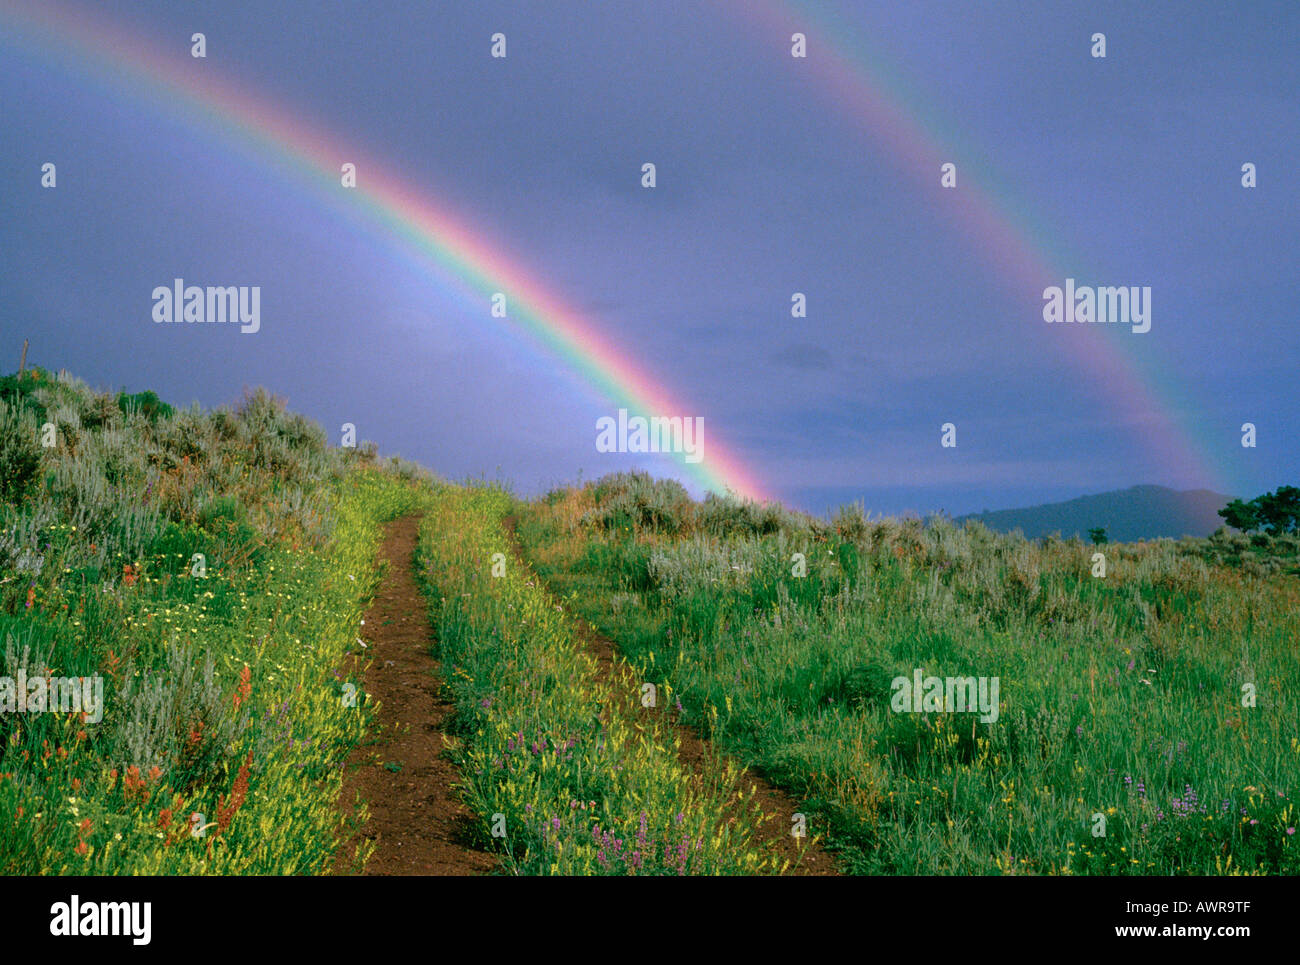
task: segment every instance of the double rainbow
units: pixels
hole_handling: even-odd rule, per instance
[[[471,229],[451,208],[336,138],[266,100],[193,68],[193,64],[87,14],[43,3],[34,11],[16,9],[0,0],[0,10],[50,56],[181,114],[184,120],[202,122],[258,153],[287,163],[302,183],[338,203],[344,193],[359,212],[417,256],[440,281],[485,299],[497,290],[508,294],[512,322],[615,404],[641,415],[686,414],[691,408],[674,399],[664,383],[621,351],[588,319],[504,250]],[[1076,261],[1055,250],[1050,233],[1029,223],[996,179],[927,117],[883,67],[884,59],[856,48],[852,30],[832,20],[832,12],[786,0],[720,0],[735,7],[737,19],[763,32],[764,41],[786,44],[794,31],[808,35],[811,52],[799,66],[815,74],[828,99],[892,151],[896,161],[930,185],[954,152],[962,159],[962,190],[950,192],[950,216],[962,225],[971,242],[990,257],[997,276],[1018,296],[1084,273]],[[1139,430],[1161,465],[1178,478],[1232,491],[1231,474],[1216,463],[1224,449],[1200,444],[1193,431],[1194,408],[1156,361],[1142,356],[1130,333],[1089,326],[1071,333],[1070,346],[1085,376],[1138,415]],[[682,471],[704,488],[759,499],[768,497],[754,474],[710,432],[703,462],[681,464]],[[338,172],[343,161],[354,161],[362,173],[355,191],[341,192]]]

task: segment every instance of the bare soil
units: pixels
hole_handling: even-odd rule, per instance
[[[442,695],[440,665],[431,652],[433,638],[426,601],[414,579],[413,562],[420,517],[409,516],[390,524],[379,554],[387,569],[366,616],[362,635],[369,648],[354,658],[359,666],[370,660],[363,689],[380,703],[375,740],[359,745],[350,756],[339,803],[340,812],[350,815],[358,793],[368,803],[370,818],[357,836],[341,844],[335,860],[335,874],[355,874],[353,857],[362,839],[376,843],[363,875],[469,875],[490,873],[497,867],[494,857],[469,845],[472,815],[454,790],[460,774],[444,755],[444,727],[454,708]]]

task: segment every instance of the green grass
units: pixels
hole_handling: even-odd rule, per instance
[[[357,641],[363,609],[379,575],[373,558],[383,521],[414,506],[421,491],[403,472],[379,472],[351,453],[325,449],[322,433],[261,392],[235,412],[174,411],[147,392],[128,401],[92,392],[80,383],[36,370],[22,381],[4,379],[0,414],[15,432],[2,442],[11,464],[37,460],[0,506],[0,676],[98,677],[103,687],[103,719],[76,712],[0,713],[0,872],[7,874],[315,874],[330,869],[343,823],[336,807],[346,753],[364,737],[372,707],[349,699],[339,669]],[[56,446],[37,445],[47,421],[57,428]]]
[[[444,676],[455,700],[457,745],[454,756],[462,772],[465,802],[477,815],[481,846],[500,852],[506,872],[516,874],[739,874],[780,870],[753,840],[756,815],[747,798],[738,798],[736,771],[710,764],[702,777],[690,772],[678,758],[675,734],[657,717],[640,710],[637,687],[601,678],[592,655],[574,637],[570,620],[553,605],[531,574],[513,561],[500,521],[511,500],[495,488],[448,489],[441,491],[422,522],[419,545],[420,568],[430,594]],[[492,576],[494,554],[506,557],[505,575]]]
[[[74,711],[0,712],[0,874],[326,874],[350,822],[337,808],[346,756],[372,735],[374,708],[354,677],[362,615],[381,576],[374,558],[386,520],[423,513],[417,558],[455,711],[451,748],[480,840],[514,874],[735,874],[783,872],[757,833],[760,816],[730,761],[708,759],[700,775],[680,761],[674,730],[638,701],[643,681],[740,765],[754,765],[792,794],[848,872],[883,874],[1296,874],[1300,586],[1296,537],[1260,535],[1105,546],[1106,576],[1094,576],[1093,548],[1075,540],[1030,541],[944,521],[871,520],[852,506],[825,520],[716,497],[694,504],[677,484],[620,474],[525,505],[495,487],[446,485],[397,460],[377,464],[372,449],[332,450],[320,429],[260,390],[232,410],[174,409],[150,394],[110,395],[40,370],[0,381],[0,690],[20,675],[98,678],[104,689],[103,719]],[[920,668],[931,675],[999,678],[999,718],[987,724],[965,713],[897,713],[891,703],[893,681]],[[584,616],[617,642],[631,670],[606,677],[576,632],[569,613]],[[514,512],[532,568],[514,561],[501,519]]]
[[[579,612],[612,638],[646,678],[673,687],[688,718],[742,763],[756,766],[805,802],[851,872],[881,874],[1146,874],[1297,873],[1296,807],[1300,762],[1295,691],[1300,679],[1300,585],[1284,568],[1215,562],[1225,539],[1108,546],[1106,578],[1092,576],[1092,548],[1075,540],[1034,542],[943,521],[871,521],[849,509],[828,523],[773,513],[751,505],[686,505],[645,492],[655,483],[618,476],[579,490],[557,492],[521,510],[520,535],[539,574]],[[919,667],[928,675],[998,677],[1001,716],[988,725],[965,713],[896,713],[890,708],[891,681]],[[669,505],[678,513],[666,526],[653,513],[628,514],[627,505]],[[1258,689],[1257,706],[1242,706],[1246,683]],[[1105,815],[1105,837],[1091,833],[1098,813]],[[804,554],[807,575],[796,576],[795,552]]]

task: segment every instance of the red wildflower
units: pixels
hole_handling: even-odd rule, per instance
[[[251,694],[251,670],[246,663],[240,673],[240,681],[236,692],[234,696],[234,705],[235,711],[239,709],[243,702],[249,698]]]
[[[127,770],[124,780],[124,793],[128,798],[134,795],[138,791],[143,790],[145,782],[141,777],[137,766],[131,765]]]
[[[219,798],[217,813],[218,834],[223,833],[229,826],[236,812],[245,801],[247,796],[249,772],[254,754],[249,750],[246,760],[240,767],[235,779],[229,799]]]

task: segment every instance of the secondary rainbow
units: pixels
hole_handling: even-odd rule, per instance
[[[813,74],[830,106],[865,126],[873,140],[888,147],[895,162],[928,188],[937,187],[941,163],[958,162],[961,189],[943,192],[949,215],[964,227],[969,239],[991,262],[1000,280],[1017,296],[1038,292],[1069,277],[1084,278],[1097,274],[1059,248],[1057,233],[1025,216],[1009,190],[981,160],[985,154],[962,143],[955,130],[924,109],[883,55],[869,50],[859,28],[843,20],[832,6],[787,0],[719,0],[737,23],[754,30],[758,41],[774,49],[793,64],[793,71]],[[1088,380],[1105,391],[1108,401],[1124,400],[1159,463],[1187,479],[1231,493],[1241,490],[1236,472],[1224,461],[1229,444],[1204,444],[1194,429],[1195,406],[1157,359],[1143,354],[1142,336],[1111,326],[1055,326],[1063,345],[1075,354]],[[797,32],[807,37],[807,58],[790,58],[791,37]],[[1039,315],[1026,323],[1043,324]]]
[[[408,183],[337,136],[317,128],[265,98],[255,96],[216,74],[207,61],[174,55],[89,12],[46,3],[21,8],[0,0],[0,11],[49,58],[177,114],[186,122],[198,121],[291,170],[294,180],[318,191],[352,217],[360,213],[418,255],[443,283],[452,284],[486,303],[492,292],[506,293],[510,324],[563,362],[615,405],[644,416],[695,416],[699,412],[673,396],[660,380],[628,358],[591,322],[508,253],[471,229],[448,205],[434,200],[425,189]],[[757,478],[719,439],[712,420],[706,420],[703,461],[692,463],[677,455],[680,470],[704,489],[760,500],[771,498]],[[357,188],[342,189],[339,175],[344,162],[357,164]]]

